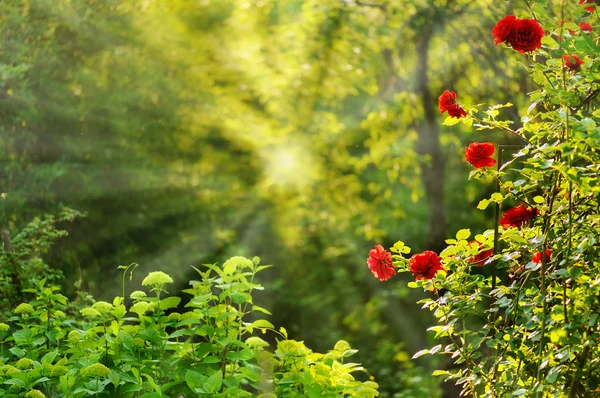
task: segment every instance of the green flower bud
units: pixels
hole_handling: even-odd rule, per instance
[[[147,277],[142,281],[142,285],[144,286],[161,287],[168,283],[173,283],[173,279],[167,274],[161,271],[155,271],[149,273]]]
[[[101,313],[96,309],[89,307],[87,307],[80,310],[80,312],[82,315],[90,318],[101,317]]]
[[[40,391],[35,389],[31,389],[25,396],[25,398],[46,398],[46,396]]]
[[[231,269],[235,270],[237,268],[243,269],[246,268],[252,268],[254,267],[254,263],[250,260],[244,257],[240,256],[234,256],[229,259],[223,264],[223,268],[224,270]]]
[[[65,313],[62,311],[58,310],[54,312],[54,317],[58,319],[62,319],[66,317]]]
[[[32,306],[30,304],[26,303],[21,303],[15,308],[13,312],[16,314],[30,314],[34,312],[34,310]]]
[[[108,313],[114,309],[113,305],[105,301],[98,301],[92,305],[92,308],[96,310],[101,314],[106,314]]]
[[[11,365],[7,365],[5,369],[5,374],[8,376],[16,375],[21,373],[21,370]]]
[[[16,367],[20,369],[26,369],[34,365],[34,361],[28,358],[20,358],[16,363]]]
[[[142,291],[136,290],[138,291],[135,291],[130,294],[130,298],[134,299],[138,299],[141,298],[146,297],[146,293]]]
[[[174,312],[169,314],[168,319],[171,321],[179,321],[181,317],[181,314],[176,312]]]
[[[111,374],[109,373],[111,372],[109,368],[108,368],[104,365],[99,363],[95,363],[87,367],[82,371],[82,375],[94,378],[102,378],[106,377]]]
[[[198,313],[193,311],[189,311],[182,314],[181,313],[180,320],[197,319],[201,319],[201,315]]]
[[[10,329],[9,325],[8,325],[4,323],[0,323],[0,333],[9,331]]]
[[[130,308],[130,312],[136,313],[140,316],[141,316],[150,308],[150,304],[147,302],[141,301],[136,303]]]
[[[55,365],[57,366],[54,366],[49,376],[56,377],[54,376],[59,377],[64,375],[68,372],[68,368],[65,366],[59,365]]]
[[[69,332],[68,337],[68,341],[73,344],[78,342],[81,340],[82,336],[80,332],[76,330],[73,330]]]

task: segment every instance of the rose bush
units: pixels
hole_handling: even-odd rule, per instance
[[[428,354],[442,355],[454,359],[455,369],[444,368],[433,372],[462,386],[463,395],[478,397],[595,397],[600,393],[600,243],[600,112],[598,108],[600,92],[600,56],[599,38],[592,28],[597,1],[579,0],[587,8],[565,1],[558,6],[544,2],[523,4],[530,14],[522,19],[512,15],[500,19],[491,32],[496,44],[505,43],[523,55],[521,60],[538,88],[529,93],[530,103],[519,110],[522,118],[517,122],[499,119],[500,109],[512,104],[493,105],[479,118],[479,109],[469,109],[460,121],[481,131],[496,129],[506,132],[523,144],[517,145],[473,143],[465,149],[465,158],[473,167],[469,178],[496,184],[497,192],[481,200],[477,208],[484,211],[491,203],[495,206],[495,218],[490,220],[490,229],[476,234],[473,242],[470,229],[461,229],[440,254],[426,251],[407,258],[410,248],[398,241],[392,248],[394,265],[399,273],[410,272],[417,278],[408,287],[423,288],[434,293],[419,303],[433,312],[438,322],[430,328],[439,344],[415,353],[414,358]],[[438,100],[440,111],[456,105],[456,95],[446,90]],[[449,117],[442,123],[450,127],[458,122]],[[498,156],[497,167],[492,167],[494,147]],[[558,43],[551,36],[562,38]]]

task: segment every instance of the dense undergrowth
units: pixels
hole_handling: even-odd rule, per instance
[[[221,266],[207,265],[197,270],[199,279],[190,281],[190,288],[183,291],[189,298],[182,312],[176,312],[182,298],[168,295],[166,288],[174,280],[163,272],[151,272],[142,282],[143,289],[131,292],[128,299],[116,296],[111,303],[82,296],[71,302],[45,279],[31,281],[32,287],[23,289],[24,296],[32,298],[5,312],[6,320],[0,324],[1,355],[0,380],[0,397],[81,397],[85,396],[112,397],[262,397],[299,396],[312,398],[349,396],[369,398],[378,396],[377,385],[374,381],[358,382],[352,374],[365,370],[358,364],[349,362],[345,359],[356,353],[346,341],[340,341],[325,354],[314,353],[301,342],[289,339],[284,328],[276,328],[264,317],[270,314],[268,310],[253,303],[252,291],[263,289],[255,280],[256,274],[268,267],[259,264],[259,258],[232,257]],[[132,272],[135,267],[128,267],[123,272]]]

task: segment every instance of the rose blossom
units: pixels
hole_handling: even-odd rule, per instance
[[[542,252],[536,252],[532,257],[532,262],[539,264],[542,262]],[[545,253],[546,255],[545,261],[547,262],[550,260],[552,252],[550,249],[546,249]]]
[[[581,66],[584,62],[578,56],[574,55],[563,55],[563,60],[565,64],[565,67],[572,71],[578,71],[581,67]]]
[[[511,34],[508,41],[511,45],[513,49],[521,53],[534,51],[535,50],[541,48],[541,39],[545,35],[544,31],[537,21],[532,19],[518,19],[515,23]]]
[[[513,27],[517,19],[514,15],[509,15],[503,19],[498,22],[492,31],[492,36],[496,39],[494,40],[495,46],[503,42],[508,43],[512,32],[513,31]]]
[[[436,276],[437,272],[444,269],[441,263],[441,258],[434,252],[428,250],[412,256],[409,261],[409,269],[417,279],[415,280],[429,280]]]
[[[387,252],[381,245],[375,245],[373,249],[369,252],[369,258],[367,259],[367,263],[369,268],[375,277],[382,281],[388,280],[391,276],[397,274],[392,264],[392,257],[391,253]]]
[[[587,23],[583,22],[580,22],[579,27],[580,25],[580,30],[584,32],[593,32],[593,29],[591,25]]]
[[[480,168],[493,166],[497,161],[490,156],[494,153],[495,149],[493,144],[489,142],[479,143],[475,142],[470,144],[465,150],[465,160],[469,163],[476,168]]]
[[[531,219],[535,219],[538,214],[538,210],[534,208],[529,209],[523,204],[512,208],[504,212],[500,220],[500,224],[505,228],[511,227],[520,227]]]
[[[441,113],[448,112],[449,116],[458,118],[462,117],[467,116],[466,112],[460,105],[456,104],[456,93],[446,90],[443,94],[439,96],[438,101],[438,106]]]
[[[596,4],[597,5],[599,5],[599,1],[597,0],[580,0],[579,3],[580,4],[594,4],[591,6],[585,7],[585,10],[589,12],[594,12]]]
[[[476,265],[483,266],[486,260],[493,255],[493,249],[489,248],[490,249],[484,249],[482,243],[474,241],[469,242],[469,247],[478,246],[478,251],[479,252],[468,258],[469,263]]]

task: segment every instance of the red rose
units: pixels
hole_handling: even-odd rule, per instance
[[[595,8],[596,5],[600,5],[600,1],[598,0],[580,0],[579,3],[580,4],[594,4],[594,5],[586,7],[585,8],[586,11],[590,12],[594,12]]]
[[[449,116],[458,118],[462,117],[467,116],[466,112],[460,105],[456,104],[456,93],[446,90],[438,99],[438,106],[441,113],[448,112]]]
[[[576,71],[580,69],[581,65],[584,63],[578,56],[574,55],[563,55],[563,60],[566,68],[567,68],[572,71]]]
[[[510,209],[504,212],[500,220],[500,224],[505,228],[511,227],[520,227],[531,219],[535,219],[538,214],[538,210],[535,208],[529,209],[523,204],[516,207]]]
[[[457,118],[459,118],[467,116],[467,114],[465,110],[459,105],[453,105],[447,108],[449,116]]]
[[[541,39],[545,35],[544,31],[537,21],[532,19],[517,19],[513,26],[512,32],[508,38],[508,42],[512,47],[515,50],[521,53],[533,51],[541,47]]]
[[[387,252],[381,245],[375,245],[374,249],[371,250],[367,262],[369,268],[375,277],[382,281],[388,280],[391,276],[397,274],[392,264],[392,257],[391,253]]]
[[[456,93],[454,92],[450,92],[449,90],[445,90],[443,94],[439,96],[438,101],[438,106],[441,114],[442,113],[446,111],[447,111],[448,107],[454,105],[456,100]]]
[[[532,262],[539,264],[542,262],[542,252],[536,252],[532,257]],[[550,249],[546,249],[545,253],[546,255],[545,261],[547,262],[550,260],[551,256],[552,253]]]
[[[434,252],[428,250],[412,256],[409,261],[409,269],[417,279],[415,280],[424,280],[422,279],[430,280],[435,276],[437,272],[444,269],[441,263],[441,258]]]
[[[482,243],[476,241],[472,241],[468,243],[470,247],[477,246],[479,250],[478,253],[468,258],[469,263],[476,265],[483,266],[486,260],[493,255],[493,249],[484,249]]]
[[[493,166],[497,161],[490,156],[495,152],[494,144],[487,142],[482,143],[471,143],[465,150],[465,160],[469,163],[476,168],[480,168]]]
[[[593,32],[593,29],[591,25],[584,22],[580,22],[579,27],[580,25],[580,30],[584,32]]]
[[[492,31],[492,36],[496,39],[494,40],[495,46],[503,42],[508,43],[512,32],[513,31],[513,27],[517,19],[514,15],[509,15],[503,19],[498,22]]]

